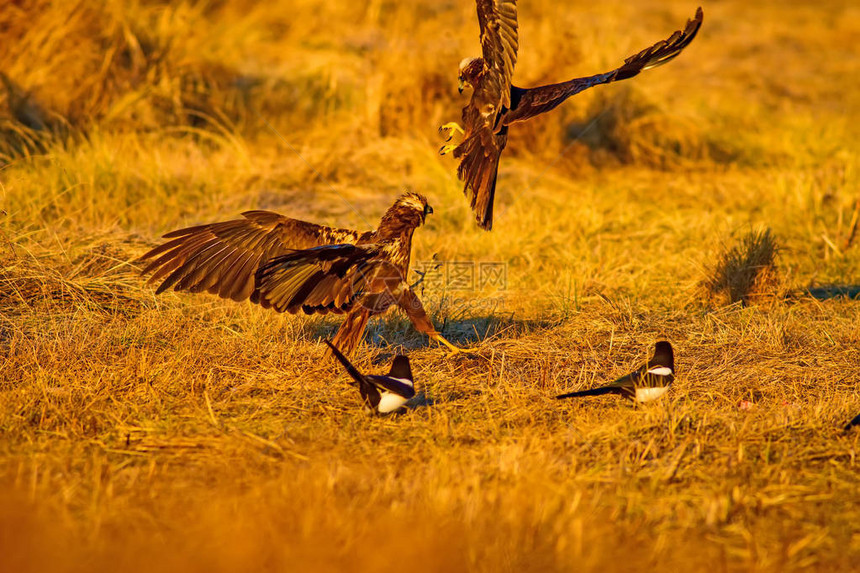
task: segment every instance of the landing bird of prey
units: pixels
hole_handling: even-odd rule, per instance
[[[854,418],[845,426],[844,431],[850,431],[853,427],[858,426],[860,426],[860,415],[858,415]]]
[[[358,383],[359,389],[367,411],[382,414],[392,413],[402,408],[407,401],[415,396],[414,383],[408,357],[401,355],[395,356],[388,375],[367,375],[360,373],[332,342],[325,340],[333,354],[341,363],[353,379]]]
[[[641,402],[646,402],[654,400],[666,393],[674,378],[674,359],[672,346],[666,341],[659,341],[655,346],[654,354],[650,360],[635,371],[620,378],[610,384],[589,390],[569,393],[556,396],[556,399],[603,395],[608,394],[620,394],[629,399]]]
[[[626,59],[623,65],[610,72],[534,88],[519,88],[511,84],[518,48],[518,32],[516,0],[477,0],[477,11],[481,34],[482,57],[463,59],[459,66],[459,91],[470,85],[473,89],[471,100],[462,112],[463,128],[454,121],[441,126],[439,131],[448,132],[448,142],[455,131],[463,134],[463,140],[459,145],[449,144],[439,149],[442,156],[452,151],[459,160],[458,177],[465,182],[464,190],[480,227],[489,231],[492,226],[494,196],[500,155],[506,146],[508,126],[551,110],[573,95],[593,86],[631,78],[643,71],[666,63],[676,57],[695,37],[702,23],[703,13],[699,7],[694,18],[688,21],[684,30],[675,32],[668,38]]]
[[[393,304],[402,308],[416,329],[454,351],[460,351],[436,331],[417,296],[406,282],[413,233],[433,210],[422,195],[408,191],[398,198],[383,216],[377,230],[363,232],[327,227],[286,217],[270,211],[247,211],[241,219],[181,229],[164,235],[169,241],[147,252],[140,260],[151,260],[142,273],[152,273],[149,282],[162,281],[156,293],[172,288],[177,291],[206,292],[237,301],[248,300],[279,312],[317,314],[347,314],[333,342],[348,355],[358,346],[370,317],[386,312]]]

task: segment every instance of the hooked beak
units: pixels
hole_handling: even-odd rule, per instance
[[[428,204],[429,205],[425,205],[424,212],[424,217],[426,218],[427,215],[435,213],[432,207]]]
[[[458,90],[459,93],[462,94],[464,90],[464,81],[461,77],[461,79],[459,79]]]

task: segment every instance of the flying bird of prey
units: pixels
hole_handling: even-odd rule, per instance
[[[395,356],[390,370],[387,375],[367,375],[360,373],[332,342],[325,340],[333,354],[341,363],[350,375],[357,383],[367,411],[379,414],[388,414],[401,409],[408,400],[415,396],[414,383],[409,360],[406,356],[400,355]]]
[[[858,426],[860,426],[860,415],[858,415],[854,418],[845,426],[844,431],[850,431],[853,427]]]
[[[632,373],[626,375],[607,385],[588,390],[569,393],[556,396],[556,399],[603,395],[608,394],[620,394],[626,398],[640,402],[646,402],[655,400],[665,394],[674,379],[674,359],[672,346],[666,341],[659,341],[655,346],[654,355],[643,365]]]
[[[492,226],[494,197],[500,156],[506,144],[509,126],[553,109],[570,97],[590,87],[630,78],[645,70],[664,64],[676,57],[695,37],[702,23],[703,13],[699,7],[694,18],[688,21],[684,29],[626,59],[620,67],[609,72],[536,88],[520,88],[511,83],[518,51],[518,32],[516,0],[477,0],[477,11],[481,35],[482,57],[463,59],[459,66],[459,89],[461,93],[466,85],[474,88],[470,102],[462,111],[463,128],[454,121],[444,125],[439,130],[448,133],[448,142],[455,132],[464,133],[460,145],[444,145],[439,152],[444,155],[452,151],[455,158],[459,159],[458,176],[465,184],[464,189],[479,226],[488,231]]]
[[[164,235],[169,241],[149,251],[140,260],[151,260],[141,273],[153,273],[149,282],[162,281],[156,293],[172,288],[177,291],[207,292],[236,301],[246,300],[280,312],[315,314],[347,314],[333,342],[348,355],[358,346],[370,317],[386,312],[394,304],[403,309],[415,328],[454,351],[460,351],[436,331],[417,296],[406,282],[413,233],[433,211],[421,194],[409,192],[399,197],[383,216],[377,230],[364,232],[327,227],[286,217],[270,211],[247,211],[241,219],[181,229]]]

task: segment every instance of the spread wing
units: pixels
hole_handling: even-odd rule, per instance
[[[616,69],[606,73],[574,79],[566,82],[522,90],[515,89],[514,100],[511,111],[504,115],[501,122],[504,126],[515,122],[525,120],[555,108],[568,98],[586,89],[598,85],[631,78],[643,71],[665,64],[675,58],[690,44],[697,34],[703,21],[702,9],[698,8],[695,17],[689,20],[683,30],[675,31],[670,37],[655,44],[626,59],[623,65]]]
[[[169,241],[149,251],[140,259],[150,261],[142,273],[153,273],[149,282],[163,281],[155,292],[160,293],[170,288],[195,292],[207,292],[238,301],[247,299],[255,293],[254,274],[261,265],[273,258],[287,253],[294,249],[303,249],[320,245],[340,243],[356,243],[361,236],[355,231],[327,227],[293,219],[268,211],[249,211],[244,213],[242,219],[192,227],[171,232],[164,236]]]
[[[477,13],[480,26],[482,53],[485,65],[484,84],[485,89],[494,96],[496,107],[510,107],[510,96],[511,80],[517,57],[518,43],[518,32],[516,0],[477,0]]]
[[[659,42],[626,59],[624,65],[617,69],[615,80],[620,80],[635,76],[642,71],[654,68],[669,62],[680,54],[682,50],[690,44],[697,34],[703,21],[703,9],[699,7],[693,19],[688,20],[684,30],[675,31],[668,39]]]
[[[355,245],[344,244],[323,246],[293,252],[277,257],[267,262],[256,272],[257,300],[263,307],[294,313],[303,310],[306,314],[331,312],[342,313],[361,303],[363,295],[384,293],[386,289],[396,290],[403,282],[399,272],[387,259],[383,250],[375,244]]]

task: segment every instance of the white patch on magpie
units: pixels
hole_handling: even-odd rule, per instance
[[[642,402],[646,402],[658,399],[659,398],[668,391],[668,386],[664,387],[658,387],[648,388],[644,387],[636,388],[635,395],[637,401]]]
[[[377,408],[378,412],[383,414],[393,412],[399,409],[407,402],[406,398],[390,392],[382,392]]]
[[[413,381],[408,379],[402,378],[393,377],[389,377],[389,379],[398,381],[410,387],[414,387]]]
[[[662,366],[658,366],[648,370],[647,374],[651,374],[661,376],[668,376],[672,375],[672,369],[668,367]]]

